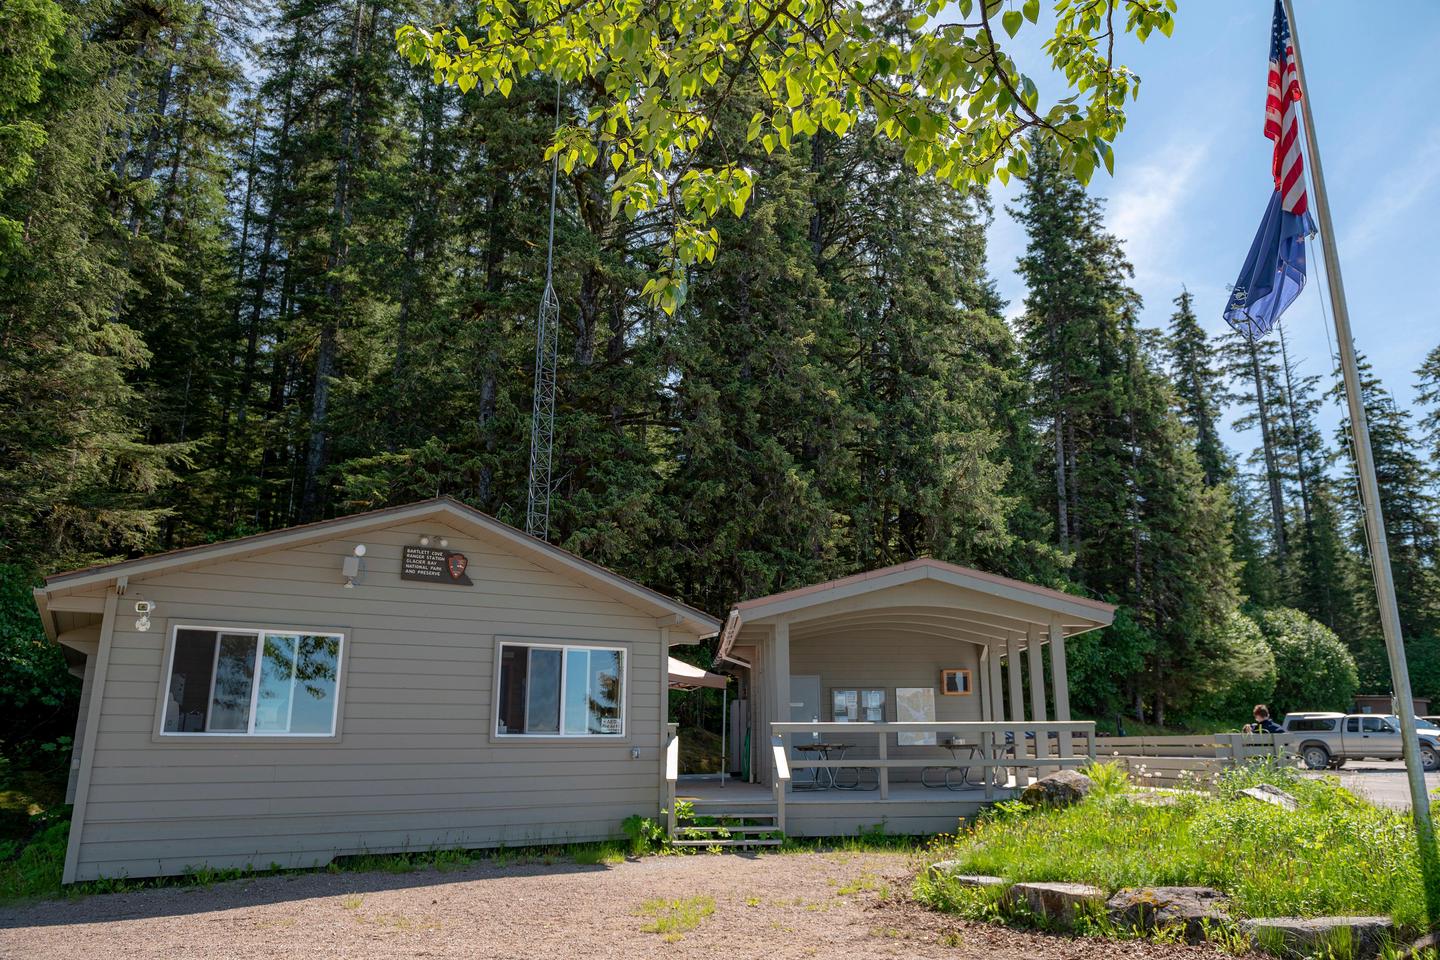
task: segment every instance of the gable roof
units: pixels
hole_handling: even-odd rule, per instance
[[[133,559],[88,567],[49,576],[35,593],[45,615],[44,600],[58,592],[68,592],[158,572],[176,570],[368,531],[411,521],[441,518],[505,544],[518,555],[551,572],[577,579],[620,601],[651,613],[697,638],[714,635],[721,627],[718,619],[568,551],[531,536],[451,497],[439,497],[406,505],[379,509],[210,544],[197,545]]]
[[[808,610],[838,601],[925,580],[930,580],[1023,605],[1041,615],[1061,618],[1067,636],[1106,626],[1112,622],[1116,607],[1110,604],[931,558],[919,558],[907,562],[737,603],[731,609],[721,636],[717,656],[725,657],[743,625]]]

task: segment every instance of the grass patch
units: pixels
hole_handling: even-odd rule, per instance
[[[1011,881],[1062,881],[1088,883],[1112,892],[1122,887],[1208,885],[1230,894],[1236,915],[1253,917],[1383,914],[1410,930],[1424,925],[1425,903],[1413,828],[1406,814],[1379,809],[1358,799],[1330,780],[1309,780],[1290,770],[1266,765],[1225,775],[1214,794],[1190,793],[1168,807],[1143,804],[1115,785],[1114,778],[1084,802],[1064,810],[1034,810],[1019,802],[1002,803],[959,835],[935,839],[926,858],[959,861],[959,872],[996,875]],[[916,882],[916,896],[935,907],[980,919],[998,919],[999,906],[992,895],[925,872]],[[1239,797],[1238,791],[1259,782],[1270,782],[1295,795],[1301,806],[1296,813]]]
[[[649,922],[642,926],[642,931],[659,934],[669,943],[683,938],[683,934],[697,928],[703,920],[714,913],[715,903],[712,897],[702,896],[683,899],[655,898],[644,902],[636,911],[637,915],[650,918]]]

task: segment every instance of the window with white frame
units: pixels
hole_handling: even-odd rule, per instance
[[[335,731],[341,634],[180,626],[173,633],[162,733],[191,734],[282,736],[332,736]]]
[[[561,644],[535,644],[506,642],[501,644],[495,731],[500,736],[600,737],[624,735],[625,650],[614,648]]]

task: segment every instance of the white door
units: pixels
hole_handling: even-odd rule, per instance
[[[804,675],[796,676],[790,677],[790,705],[789,718],[791,722],[819,722],[821,718],[821,682],[819,676]],[[796,745],[821,739],[818,734],[792,734],[789,740],[791,759],[816,759],[815,753],[803,754],[796,751]],[[796,779],[806,782],[811,781],[815,770],[796,770]]]

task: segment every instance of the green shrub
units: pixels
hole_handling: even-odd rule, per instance
[[[0,864],[0,901],[4,901],[57,895],[60,891],[68,837],[68,820],[53,823],[39,831],[26,843]]]
[[[1348,649],[1331,630],[1298,610],[1278,608],[1260,612],[1256,619],[1265,640],[1273,652],[1277,673],[1277,679],[1272,710],[1277,717],[1295,710],[1349,710],[1358,686],[1357,666]]]
[[[1224,670],[1207,671],[1199,680],[1189,712],[1193,717],[1224,722],[1237,726],[1249,722],[1254,704],[1271,702],[1276,692],[1277,676],[1276,658],[1256,622],[1238,609],[1232,611],[1209,640],[1213,650],[1212,661],[1224,664]]]
[[[1262,765],[1223,776],[1216,794],[1185,794],[1173,806],[1148,805],[1124,795],[1094,796],[1068,809],[1042,810],[1011,803],[998,805],[962,833],[933,845],[928,860],[959,860],[959,873],[993,874],[1009,881],[1089,882],[1109,892],[1133,886],[1211,886],[1230,894],[1237,916],[1389,914],[1404,927],[1417,930],[1423,923],[1425,906],[1414,831],[1407,814],[1374,808],[1327,780],[1307,779],[1279,767]],[[988,909],[972,894],[964,893],[947,877],[924,877],[916,881],[916,896],[936,907],[974,916]],[[1242,788],[1261,781],[1273,783],[1294,794],[1301,808],[1294,812],[1235,796]]]

